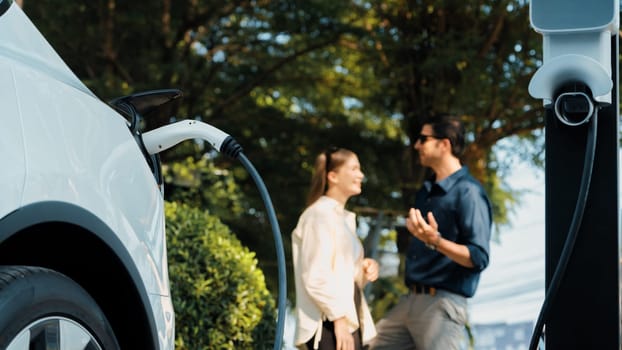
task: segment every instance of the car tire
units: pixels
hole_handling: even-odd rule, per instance
[[[50,269],[28,266],[0,266],[0,349],[15,350],[38,349],[49,349],[118,350],[119,346],[110,325],[101,309],[89,294],[78,284],[66,276]]]

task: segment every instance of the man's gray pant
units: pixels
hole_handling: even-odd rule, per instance
[[[467,299],[462,296],[439,289],[434,295],[410,293],[401,297],[400,301],[376,324],[378,334],[371,344],[370,350],[444,350],[461,349],[465,339],[465,326],[468,320]]]

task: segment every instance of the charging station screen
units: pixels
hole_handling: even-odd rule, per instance
[[[615,7],[615,0],[594,0],[590,1],[582,0],[531,0],[531,22],[534,28],[539,31],[558,31],[565,30],[569,31],[594,29],[599,30],[613,22],[615,17],[615,11],[620,10]]]

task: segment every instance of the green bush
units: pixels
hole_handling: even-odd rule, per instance
[[[369,285],[370,287],[371,295],[369,299],[370,305],[370,309],[373,319],[377,322],[392,308],[399,302],[401,296],[405,295],[408,291],[407,287],[404,284],[402,276],[392,276],[390,277],[381,277],[373,283]]]
[[[255,254],[242,246],[240,242],[218,218],[198,209],[186,205],[168,201],[165,206],[167,224],[167,237],[171,290],[176,316],[176,350],[219,349],[271,349],[274,345],[274,337],[276,330],[276,313],[274,299],[266,287],[263,272],[258,268]]]

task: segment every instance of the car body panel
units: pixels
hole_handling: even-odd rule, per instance
[[[18,105],[16,95],[14,80],[10,66],[4,64],[0,58],[0,96],[0,105],[3,109],[2,116],[2,127],[0,127],[0,150],[7,150],[6,152],[2,152],[3,166],[0,172],[1,181],[0,182],[0,193],[2,193],[2,199],[0,202],[0,217],[4,216],[20,205],[25,182],[26,173],[24,144],[22,132],[21,119],[6,117],[12,115],[14,116],[19,115]]]
[[[173,349],[174,321],[167,267],[163,196],[138,144],[129,130],[125,119],[104,102],[100,100],[78,79],[16,4],[12,4],[0,17],[0,99],[2,126],[0,130],[0,149],[4,166],[0,174],[0,221],[15,211],[42,203],[58,203],[79,208],[99,219],[115,237],[103,237],[105,242],[119,241],[121,246],[113,248],[120,256],[127,252],[123,259],[128,271],[137,271],[133,281],[148,294],[149,313],[154,317],[160,349]],[[7,238],[12,232],[0,232],[0,237]],[[7,0],[0,0],[4,6]]]

